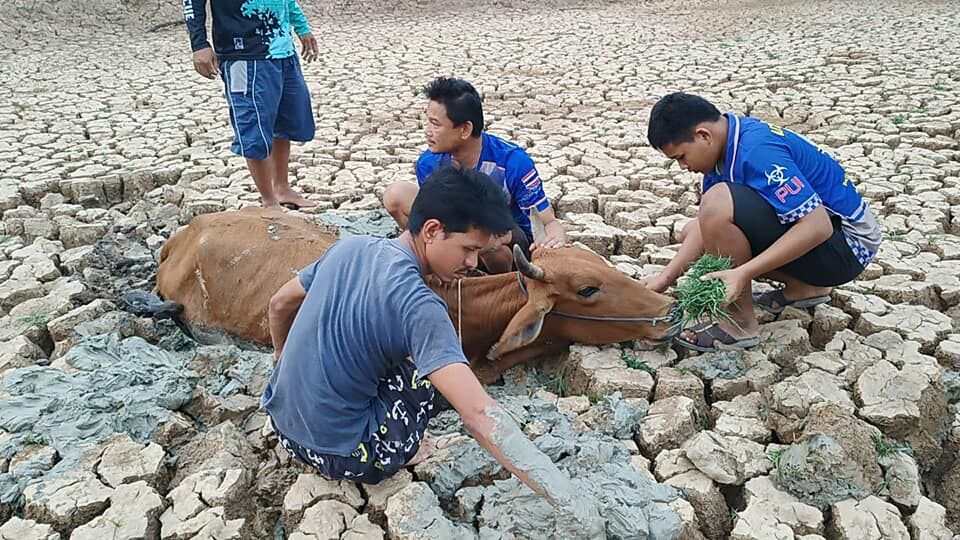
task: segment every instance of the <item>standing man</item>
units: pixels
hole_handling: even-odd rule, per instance
[[[431,173],[441,166],[449,165],[481,171],[498,183],[509,197],[515,225],[507,234],[498,237],[481,253],[481,263],[490,274],[510,271],[513,263],[511,245],[518,244],[528,256],[530,248],[539,247],[552,248],[562,246],[566,241],[565,232],[545,194],[539,174],[531,158],[521,147],[483,131],[484,121],[481,99],[475,88],[468,82],[462,79],[439,77],[425,87],[424,92],[428,100],[424,131],[428,146],[416,163],[417,184],[422,184]],[[403,180],[390,185],[384,194],[384,205],[402,229],[406,228],[411,206],[419,190],[419,186]],[[531,246],[533,239],[530,220],[527,214],[533,209],[538,212],[544,225],[546,237],[540,246]]]
[[[803,308],[829,302],[832,288],[856,279],[879,250],[883,233],[873,213],[846,175],[841,165],[802,136],[756,119],[721,112],[711,103],[698,96],[675,92],[664,97],[651,110],[648,131],[649,144],[680,165],[680,169],[703,173],[702,198],[697,217],[684,228],[682,244],[676,256],[661,273],[646,280],[648,287],[661,293],[686,271],[687,267],[704,252],[731,257],[735,269],[708,274],[703,279],[718,278],[724,283],[734,325],[726,321],[691,328],[676,338],[679,345],[699,351],[713,351],[722,348],[746,348],[758,344],[758,324],[752,304],[768,312],[778,314],[788,306]],[[760,277],[783,283],[783,288],[752,296],[751,282]]]
[[[408,229],[397,240],[355,235],[337,242],[319,259],[281,287],[269,303],[269,323],[278,362],[264,393],[263,402],[283,447],[294,457],[315,468],[323,477],[375,484],[424,458],[430,452],[422,437],[432,414],[434,391],[439,391],[460,415],[466,428],[499,462],[533,490],[551,499],[564,519],[572,519],[588,538],[600,537],[603,525],[592,502],[578,500],[567,477],[522,433],[514,420],[486,393],[469,366],[444,302],[425,283],[424,276],[431,273],[446,283],[462,277],[477,264],[479,251],[496,235],[507,233],[514,224],[500,186],[479,172],[448,167],[437,171],[423,184],[409,214]]]
[[[206,0],[183,0],[184,14],[190,38],[195,70],[208,79],[222,76],[234,134],[231,150],[244,158],[265,207],[291,206],[295,208],[317,206],[317,202],[309,200],[290,187],[288,180],[290,141],[306,142],[313,139],[315,129],[309,91],[304,80],[292,38],[291,25],[301,40],[303,59],[309,63],[317,57],[318,49],[305,15],[295,0],[211,0],[213,48],[207,39],[206,20]]]

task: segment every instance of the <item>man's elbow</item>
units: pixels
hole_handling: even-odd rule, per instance
[[[272,296],[268,305],[268,318],[271,320],[275,320],[286,317],[291,311],[297,310],[298,303],[293,301],[289,296],[281,293],[277,293]]]
[[[472,412],[465,414],[461,414],[461,420],[463,424],[466,429],[470,434],[475,436],[479,433],[479,429],[482,424],[481,420],[477,414]]]
[[[823,208],[817,208],[815,211],[800,219],[808,234],[815,241],[814,246],[819,245],[829,239],[833,233],[833,224],[829,215]]]
[[[827,217],[826,219],[822,220],[818,223],[818,240],[817,245],[818,245],[826,241],[832,236],[834,231],[832,221]]]
[[[484,436],[488,435],[493,426],[493,421],[488,414],[487,409],[491,406],[496,406],[496,404],[492,399],[488,402],[480,403],[472,405],[460,412],[462,422],[469,432],[475,436],[479,435]]]

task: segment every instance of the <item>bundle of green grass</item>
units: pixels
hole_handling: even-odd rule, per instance
[[[728,257],[720,257],[707,253],[700,257],[689,269],[684,280],[672,289],[676,299],[678,308],[682,310],[682,323],[685,327],[689,322],[701,322],[721,320],[734,322],[728,312],[723,308],[726,291],[724,283],[718,279],[700,280],[701,277],[712,272],[732,269],[732,260]]]

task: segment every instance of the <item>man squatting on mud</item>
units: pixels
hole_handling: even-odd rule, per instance
[[[374,484],[425,458],[431,451],[423,436],[432,412],[435,391],[439,391],[460,415],[463,423],[479,444],[530,488],[548,498],[570,530],[581,530],[587,538],[603,537],[603,526],[595,502],[578,498],[565,474],[520,431],[518,424],[485,391],[468,364],[444,302],[425,284],[424,276],[431,273],[448,284],[478,265],[478,255],[494,238],[511,230],[515,223],[501,186],[479,171],[444,166],[430,175],[420,188],[410,210],[407,230],[395,240],[358,235],[337,242],[318,260],[281,287],[269,304],[269,324],[278,362],[262,400],[284,449],[326,477]]]
[[[679,252],[661,273],[645,280],[647,286],[660,293],[670,287],[703,252],[731,257],[734,269],[705,275],[703,279],[718,279],[724,282],[731,320],[692,326],[675,339],[678,345],[705,353],[724,348],[747,348],[759,345],[759,325],[752,305],[777,315],[787,307],[808,308],[829,301],[832,288],[857,279],[879,250],[883,233],[878,221],[839,163],[801,135],[758,120],[729,113],[723,114],[710,102],[696,95],[674,93],[663,97],[652,107],[648,129],[649,143],[684,169],[704,174],[698,216],[684,228]],[[785,285],[768,292],[752,294],[751,283],[756,278],[765,278]]]

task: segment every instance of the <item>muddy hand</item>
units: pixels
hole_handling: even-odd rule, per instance
[[[557,521],[557,532],[563,534],[565,538],[601,539],[605,538],[605,522],[601,517],[596,503],[588,498],[581,497],[570,499],[566,501],[557,501],[556,509]]]

